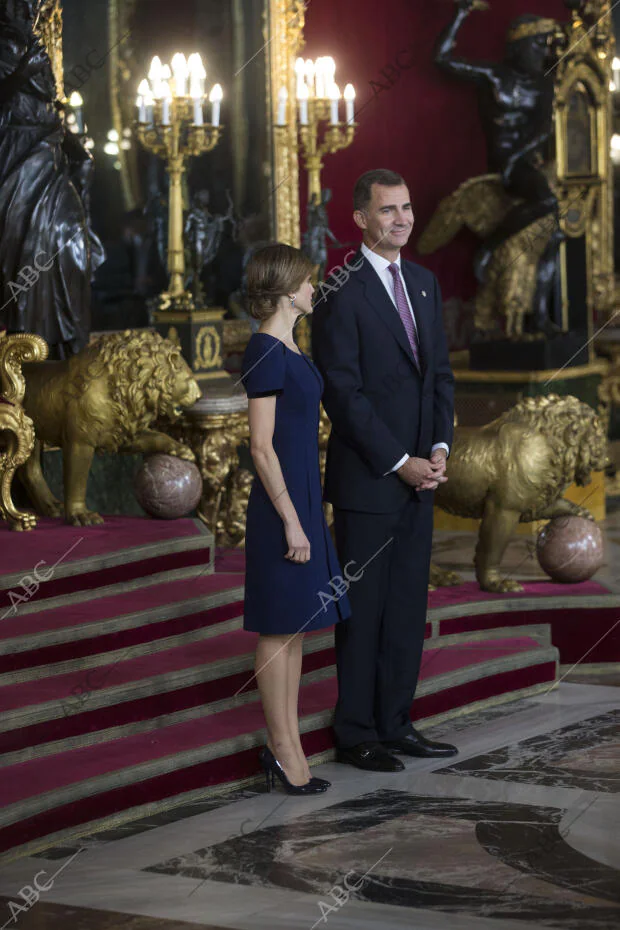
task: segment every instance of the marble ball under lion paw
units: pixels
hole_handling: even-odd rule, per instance
[[[603,534],[598,525],[591,520],[580,516],[567,515],[553,518],[540,532],[537,541],[536,551],[540,566],[555,582],[570,583],[578,583],[590,579],[603,564],[604,556]]]
[[[182,517],[194,510],[201,498],[203,487],[202,477],[198,468],[195,464],[175,456],[157,453],[147,457],[134,478],[134,491],[138,502],[147,513],[154,517],[166,519],[174,519]]]

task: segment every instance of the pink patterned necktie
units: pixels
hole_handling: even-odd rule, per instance
[[[412,350],[415,362],[419,372],[421,369],[419,355],[419,351],[417,334],[412,315],[407,300],[402,279],[400,273],[399,267],[395,262],[387,266],[394,279],[394,290],[397,309],[406,331]]]

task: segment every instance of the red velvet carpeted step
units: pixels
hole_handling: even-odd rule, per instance
[[[215,594],[243,586],[244,574],[204,574],[195,577],[157,583],[133,589],[122,586],[114,593],[89,600],[66,604],[30,614],[25,609],[18,609],[14,616],[7,617],[0,625],[0,652],[4,651],[2,644],[3,640],[53,631],[65,640],[71,639],[71,630],[85,631],[90,625],[140,612]]]
[[[248,659],[248,666],[252,664],[256,634],[239,630],[198,642],[191,643],[148,655],[118,660],[113,664],[18,683],[0,687],[0,707],[6,711],[56,701],[67,699],[79,689],[93,693],[165,675],[170,676],[177,672],[198,667],[205,667],[244,657]],[[219,666],[213,673],[225,676],[226,670]],[[315,636],[321,631],[308,636]]]
[[[29,589],[26,600],[36,597],[38,601],[60,596],[85,594],[100,587],[131,582],[137,586],[155,574],[182,569],[204,569],[212,574],[212,536],[198,519],[189,518],[172,521],[161,521],[146,517],[106,516],[104,525],[85,527],[70,527],[59,518],[42,519],[33,534],[11,532],[5,522],[0,524],[0,550],[2,554],[0,577],[0,617],[13,608],[14,602],[9,596],[9,590],[20,596]]]

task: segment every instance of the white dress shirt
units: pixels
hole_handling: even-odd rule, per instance
[[[393,275],[388,269],[391,262],[375,252],[362,243],[361,250],[364,257],[375,271],[379,277],[396,309],[397,305],[395,293],[395,283]],[[407,288],[403,279],[403,287],[417,336],[418,332],[415,316]],[[406,453],[385,475],[397,470],[406,462],[410,455]],[[431,454],[437,449],[442,448],[449,454],[449,446],[444,442],[433,444]],[[400,272],[401,264],[400,253],[395,260]]]

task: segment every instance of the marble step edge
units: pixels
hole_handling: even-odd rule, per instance
[[[178,580],[191,580],[205,574],[214,575],[213,561],[211,560],[206,566],[198,565],[181,568],[169,569],[151,574],[126,582],[117,582],[90,589],[85,589],[67,594],[37,600],[36,594],[29,603],[20,605],[18,612],[23,615],[36,613],[81,603],[103,597],[107,597],[128,591],[140,590],[155,585],[159,585]]]
[[[158,654],[181,646],[194,644],[242,629],[243,619],[242,614],[226,621],[157,639],[149,640],[126,647],[50,664],[32,666],[25,669],[0,673],[0,687],[55,677],[79,671],[86,671],[111,665],[116,666],[121,659],[126,661]]]
[[[122,787],[229,755],[251,748],[263,742],[264,731],[263,727],[256,730],[200,747],[160,757],[43,793],[19,802],[4,806],[0,811],[0,828],[63,805],[100,794],[113,788]],[[544,664],[555,659],[557,676],[557,649],[538,647],[537,649],[485,663],[479,663],[470,668],[470,674],[450,684],[427,691],[422,681],[417,693],[418,698],[431,693],[504,672]],[[317,729],[318,725],[328,726],[334,710],[330,708],[300,719],[300,732],[305,733]],[[447,673],[439,677],[446,679],[453,677],[454,673]],[[487,674],[474,674],[483,671]]]
[[[158,730],[193,720],[200,720],[218,713],[258,701],[259,695],[258,690],[246,692],[234,698],[229,697],[216,701],[191,707],[132,723],[118,725],[69,737],[48,743],[40,743],[13,752],[0,755],[0,769],[25,762],[95,745],[126,737]],[[331,665],[302,674],[301,679],[301,687],[329,679],[335,676],[335,666]]]
[[[176,647],[203,641],[236,630],[242,629],[243,615],[232,619],[159,639],[150,640],[120,649],[96,653],[92,655],[50,664],[37,665],[9,672],[0,672],[0,688],[7,685],[56,676],[77,671],[103,667],[110,664],[116,665],[121,658],[126,661],[163,652]],[[475,631],[471,634],[467,633],[450,634],[445,636],[430,637],[424,641],[428,648],[436,648],[463,643],[474,643],[485,640],[493,641],[504,638],[514,638],[520,636],[528,636],[541,644],[549,644],[551,640],[551,633],[549,625],[539,624],[538,625],[500,628],[488,631]],[[180,614],[184,616],[202,612],[199,608]],[[223,598],[222,603],[231,602]],[[158,607],[152,610],[160,612]]]
[[[78,558],[52,566],[55,579],[66,578],[103,570],[123,564],[148,560],[158,556],[172,553],[193,551],[197,549],[211,549],[211,561],[214,556],[214,536],[202,521],[194,520],[199,532],[192,536],[173,537],[156,542],[151,542],[112,551],[107,553]],[[0,594],[14,585],[19,586],[24,575],[31,574],[34,566],[9,573],[0,573]],[[85,533],[89,532],[87,528],[83,528]]]
[[[253,669],[254,655],[250,652],[206,664],[202,662],[197,666],[140,678],[114,686],[101,688],[87,693],[88,711],[97,710],[117,704],[178,690],[219,678],[224,678]],[[0,733],[57,719],[66,715],[63,703],[70,703],[73,697],[69,694],[64,698],[58,698],[6,711],[0,718]],[[329,631],[306,637],[304,654],[310,654],[331,648],[333,644],[333,635]],[[110,665],[110,654],[106,654],[104,664],[80,667],[87,673],[92,668],[105,668]],[[467,640],[450,645],[446,643],[445,648],[465,647]],[[426,640],[425,650],[429,648],[432,641]],[[431,647],[436,650],[444,647],[435,644]],[[479,639],[471,645],[479,646]],[[124,656],[127,650],[121,651],[119,655]],[[80,712],[86,709],[83,702]]]
[[[206,664],[202,663],[172,672],[165,672],[154,676],[141,678],[115,686],[102,688],[88,693],[88,711],[95,710],[134,700],[160,695],[217,679],[252,670],[254,661],[253,653],[247,653]],[[66,715],[63,709],[63,701],[71,701],[71,694],[64,697],[5,711],[0,718],[0,732],[6,732],[23,727],[54,720]],[[333,637],[327,634],[318,634],[307,641],[305,654],[310,654],[333,646]],[[83,703],[80,713],[86,710]]]
[[[35,856],[69,841],[73,843],[78,840],[177,808],[198,801],[222,798],[239,790],[255,787],[264,783],[264,776],[259,773],[233,781],[196,789],[137,806],[131,807],[119,812],[86,822],[78,826],[64,828],[46,836],[35,839],[0,854],[0,866],[28,856]],[[443,723],[502,704],[525,699],[546,693],[549,689],[548,683],[541,683],[490,697],[426,718],[414,721],[416,729],[423,732]],[[335,749],[331,748],[307,757],[312,768],[335,760]]]
[[[69,642],[74,642],[92,638],[101,635],[135,629],[162,621],[202,612],[238,601],[243,601],[245,587],[237,585],[226,589],[188,599],[174,600],[141,610],[67,627],[58,627],[45,631],[29,633],[22,636],[0,640],[0,655],[12,654]]]
[[[439,607],[428,608],[427,619],[431,621],[439,621],[486,614],[508,613],[523,611],[543,611],[571,608],[611,608],[620,607],[620,594],[577,595],[568,593],[566,595],[505,597],[503,599],[466,602]]]

